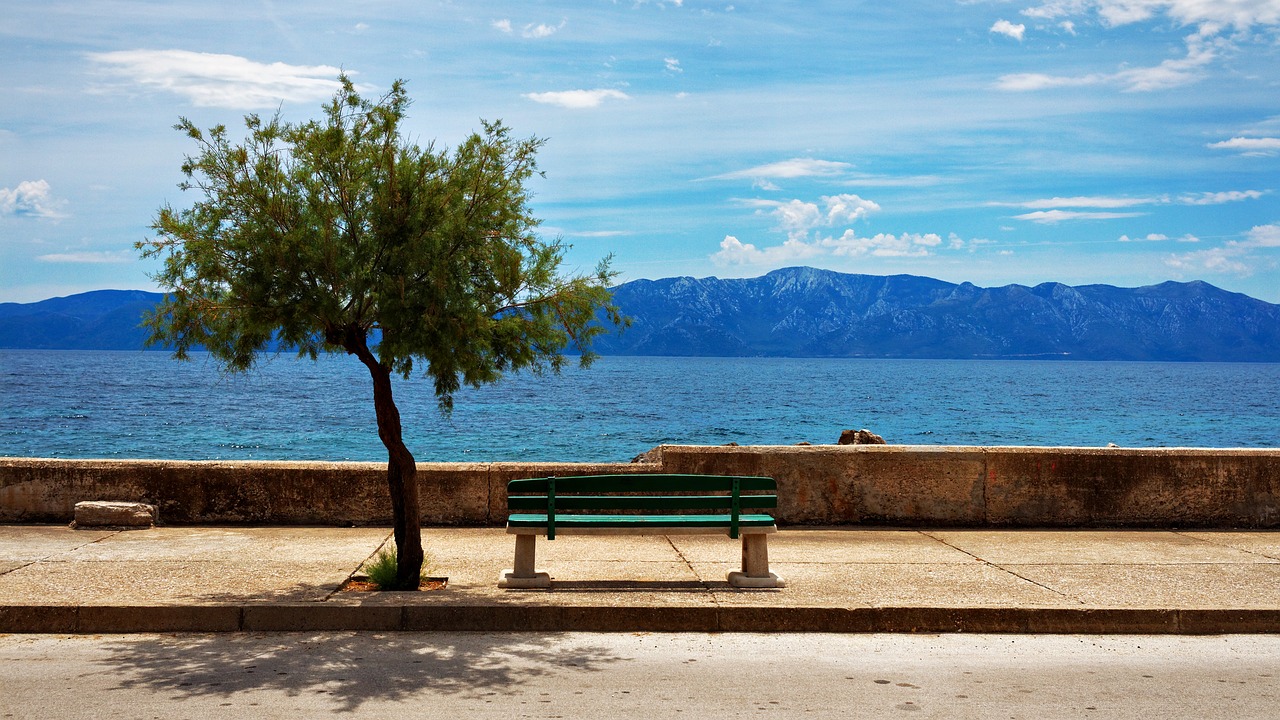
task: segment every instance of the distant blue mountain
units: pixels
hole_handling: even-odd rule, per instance
[[[1280,362],[1280,306],[1220,289],[1203,282],[1167,283],[1137,288],[1091,285],[1074,287],[1053,283],[985,288],[908,275],[880,276],[845,274],[809,268],[788,268],[750,279],[672,278],[629,282],[614,288],[615,301],[634,322],[625,333],[600,336],[595,348],[607,355],[955,358],[1062,358],[1096,360],[1218,361]],[[142,313],[161,301],[161,294],[138,291],[100,291],[28,304],[0,303],[0,348],[99,349],[142,349],[146,334],[139,325]]]
[[[1280,306],[1222,290],[1203,282],[1167,283],[1131,289],[1102,285],[1072,287],[1055,283],[984,288],[907,275],[881,276],[846,274],[808,268],[787,268],[749,279],[682,278],[630,282],[615,288],[614,299],[634,323],[623,335],[601,337],[596,346],[602,354],[830,357],[963,358],[1064,358],[1098,360],[1218,361],[1280,361]]]
[[[126,290],[102,290],[26,304],[0,303],[0,348],[53,349],[137,350],[143,348],[147,332],[139,326],[143,312],[154,308],[163,297],[160,293]]]

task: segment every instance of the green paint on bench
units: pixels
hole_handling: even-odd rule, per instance
[[[546,527],[548,540],[555,539],[556,528],[619,528],[654,526],[673,527],[726,528],[731,538],[738,538],[740,527],[769,527],[774,525],[773,517],[763,514],[743,514],[743,509],[756,510],[777,507],[776,480],[764,477],[652,474],[629,474],[538,478],[513,480],[508,483],[508,509],[543,512],[511,514],[508,527]],[[655,511],[649,514],[608,515],[598,514],[602,510]],[[674,511],[728,510],[718,514],[685,514]],[[669,495],[655,493],[705,493],[722,492],[718,495],[694,494]],[[586,512],[576,514],[565,510]]]
[[[568,509],[577,510],[616,510],[713,509],[728,508],[728,496],[675,496],[679,506],[674,505],[669,497],[604,495],[565,496],[557,494],[556,499],[557,512]],[[547,503],[545,495],[508,497],[508,510],[544,510]],[[740,507],[744,509],[776,508],[777,504],[777,495],[748,495],[740,497]]]
[[[732,516],[728,514],[706,515],[591,515],[561,515],[556,517],[556,526],[560,528],[573,527],[577,528],[598,527],[624,528],[633,526],[692,527],[729,527],[732,523]],[[508,524],[512,527],[542,527],[548,525],[548,516],[544,514],[514,514],[509,517]],[[767,515],[741,515],[738,519],[739,527],[768,527],[774,525],[774,519]]]

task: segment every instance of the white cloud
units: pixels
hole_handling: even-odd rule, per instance
[[[1059,25],[1065,32],[1073,36],[1077,34],[1076,31],[1074,22],[1070,21],[1062,21]]]
[[[1101,84],[1107,81],[1106,76],[1097,74],[1078,77],[1053,76],[1040,73],[1017,73],[1001,76],[996,83],[997,89],[1013,92],[1029,92],[1064,87],[1077,87]]]
[[[727,235],[710,259],[719,265],[741,264],[764,265],[800,260],[820,255],[843,257],[875,256],[880,257],[924,257],[939,249],[955,250],[968,249],[971,253],[989,240],[976,240],[967,243],[953,233],[946,238],[934,233],[903,233],[899,235],[882,233],[864,238],[852,229],[845,229],[841,235],[812,234],[821,228],[843,227],[881,209],[877,203],[852,194],[824,196],[816,203],[799,200],[779,201],[763,199],[742,200],[742,204],[773,215],[777,220],[777,229],[787,233],[787,240],[779,245],[762,248],[750,243],[744,243],[732,235]]]
[[[1186,205],[1215,205],[1259,198],[1269,193],[1266,191],[1247,190],[1247,191],[1207,192],[1183,195],[1178,201]]]
[[[1195,26],[1212,29],[1216,32],[1228,26],[1244,31],[1254,25],[1274,25],[1280,22],[1280,5],[1272,0],[1050,0],[1040,5],[1023,11],[1023,15],[1044,19],[1054,19],[1087,13],[1091,10],[1095,11],[1107,26],[1115,27],[1151,19],[1160,14],[1165,14],[1183,26]]]
[[[823,196],[822,201],[827,205],[826,220],[826,225],[834,225],[853,222],[864,217],[869,213],[881,210],[879,205],[872,201],[866,200],[855,194],[841,194],[833,196]]]
[[[492,21],[491,26],[492,27],[500,32],[507,34],[513,34],[513,27],[511,21],[508,19],[501,19],[499,20]]]
[[[82,264],[120,264],[133,262],[137,259],[136,255],[127,251],[73,251],[75,252],[55,253],[36,256],[37,261],[49,263]]]
[[[1168,195],[1151,197],[1118,197],[1096,196],[1055,197],[1014,203],[994,202],[989,205],[1054,211],[1047,213],[1032,213],[1016,216],[1020,219],[1044,222],[1054,222],[1065,219],[1096,219],[1108,217],[1125,217],[1120,214],[1110,215],[1091,213],[1068,212],[1062,209],[1116,209],[1152,205],[1163,205],[1174,202]],[[1272,191],[1247,190],[1238,191],[1185,193],[1177,198],[1176,203],[1184,205],[1215,205],[1261,198]]]
[[[1127,92],[1149,92],[1179,87],[1201,80],[1211,65],[1223,55],[1234,52],[1242,42],[1257,40],[1249,31],[1257,25],[1274,27],[1280,23],[1280,3],[1270,0],[1055,0],[1022,12],[1031,17],[1054,19],[1096,12],[1105,26],[1114,27],[1154,19],[1158,15],[1166,15],[1183,27],[1194,27],[1196,31],[1185,37],[1186,53],[1184,57],[1169,59],[1155,66],[1127,68],[1115,72],[1068,76],[1039,73],[1023,73],[1004,75],[997,80],[996,87],[1008,91],[1021,92],[1098,85],[1114,85]],[[1075,25],[1069,20],[1059,24],[1069,32],[1075,34]],[[1236,34],[1223,35],[1225,28],[1235,28]]]
[[[630,96],[618,90],[606,89],[595,89],[593,90],[576,90],[535,93],[528,93],[521,96],[538,103],[554,105],[570,109],[582,109],[598,107],[607,99],[629,100]]]
[[[1126,92],[1148,92],[1174,88],[1192,83],[1203,78],[1203,69],[1218,57],[1215,50],[1192,36],[1188,41],[1189,47],[1187,57],[1167,60],[1156,66],[1126,69],[1113,73],[1095,73],[1078,76],[1061,76],[1038,73],[1018,73],[1001,76],[996,83],[997,89],[1013,92],[1031,92],[1059,88],[1113,85]]]
[[[1251,246],[1256,247],[1280,247],[1280,225],[1270,224],[1271,225],[1256,226],[1249,231],[1246,235],[1246,243]]]
[[[1030,201],[1019,203],[1012,203],[1013,206],[1031,209],[1068,208],[1120,208],[1151,204],[1161,201],[1156,198],[1141,198],[1090,196],[1079,196],[1075,197],[1057,197]]]
[[[569,232],[564,234],[570,237],[597,238],[605,238],[632,235],[632,231],[614,230],[607,230],[603,231],[587,231]]]
[[[1112,81],[1122,86],[1125,91],[1134,92],[1145,92],[1173,88],[1192,83],[1201,79],[1205,74],[1201,71],[1216,59],[1218,54],[1214,44],[1196,34],[1187,38],[1188,52],[1185,58],[1165,60],[1159,66],[1123,70],[1111,76]]]
[[[1235,150],[1248,155],[1256,155],[1260,156],[1273,155],[1280,152],[1280,138],[1266,137],[1249,138],[1243,137],[1236,137],[1229,140],[1209,144],[1207,147],[1213,149]]]
[[[680,64],[679,60],[675,58],[664,58],[665,67],[667,71],[675,73],[683,73],[683,69]]]
[[[1239,246],[1228,245],[1223,247],[1170,256],[1166,259],[1165,264],[1176,270],[1197,272],[1202,271],[1247,275],[1252,272],[1252,266],[1241,259],[1243,252]]]
[[[868,187],[898,187],[911,188],[930,187],[950,182],[939,175],[892,176],[865,174],[859,173],[850,175],[848,179],[840,183],[845,186]]]
[[[862,237],[850,228],[838,237],[821,237],[811,241],[792,236],[779,245],[760,248],[750,243],[743,243],[736,236],[726,235],[718,251],[709,257],[716,265],[781,265],[820,256],[851,258],[862,257],[924,257],[932,255],[939,249],[974,251],[984,245],[991,244],[989,240],[977,239],[966,242],[953,233],[945,240],[940,235],[932,233],[903,233],[899,235],[883,233],[868,237]]]
[[[343,70],[332,66],[300,66],[281,63],[260,63],[239,56],[175,50],[131,50],[89,54],[89,59],[101,67],[146,88],[166,91],[185,97],[195,106],[251,109],[277,106],[283,101],[306,101],[327,98],[339,88],[337,77]]]
[[[1021,42],[1023,39],[1026,27],[1022,24],[1014,24],[1004,19],[1000,19],[993,24],[988,32],[1005,35]]]
[[[45,218],[57,218],[62,216],[56,209],[60,203],[53,198],[50,184],[42,179],[33,181],[22,181],[14,188],[0,188],[0,216],[9,215]]]
[[[722,180],[743,179],[791,179],[805,177],[829,177],[841,175],[853,167],[848,163],[807,158],[795,158],[788,160],[776,162],[714,176],[708,179]]]
[[[1040,223],[1055,223],[1064,220],[1127,218],[1141,213],[1096,213],[1079,209],[1098,210],[1114,210],[1124,208],[1136,208],[1143,205],[1168,205],[1175,200],[1166,195],[1152,197],[1118,197],[1094,196],[1057,197],[1021,202],[988,202],[988,205],[1003,206],[1007,208],[1026,208],[1030,210],[1047,210],[1014,216],[1019,219]],[[1187,192],[1177,198],[1178,205],[1223,205],[1227,202],[1237,202],[1245,200],[1254,200],[1269,194],[1271,190],[1231,190],[1224,192]]]
[[[806,259],[821,254],[821,249],[799,240],[789,239],[781,245],[769,247],[762,250],[750,243],[743,243],[731,235],[726,235],[720,244],[720,250],[710,256],[713,263],[720,266],[733,265],[771,265]]]
[[[804,237],[810,231],[819,227],[831,227],[854,222],[881,208],[878,204],[854,194],[842,194],[833,196],[822,196],[821,205],[796,199],[781,201],[758,199],[742,201],[746,206],[769,211],[778,219],[778,228],[788,233],[793,237]]]
[[[1145,213],[1096,212],[1084,211],[1047,210],[1049,211],[1038,211],[1014,216],[1015,219],[1025,220],[1041,224],[1053,224],[1066,221],[1115,219],[1141,216]]]
[[[523,27],[521,33],[522,37],[532,39],[542,39],[550,36],[554,34],[559,30],[564,28],[567,22],[566,20],[562,20],[558,25],[552,26],[544,24],[528,24]]]
[[[967,240],[963,239],[954,233],[949,233],[947,250],[966,250],[970,253],[974,253],[983,246],[994,244],[995,241],[983,238],[975,238]],[[1011,230],[1014,228],[1007,228]]]
[[[820,224],[821,212],[817,204],[805,202],[797,199],[787,201],[781,201],[759,200],[749,201],[747,205],[763,209],[768,208],[777,219],[779,229],[794,234],[803,234]]]
[[[923,257],[931,254],[931,248],[935,248],[942,244],[942,238],[936,234],[924,234],[904,233],[898,236],[883,233],[867,238],[858,237],[852,230],[848,230],[839,238],[826,238],[819,241],[819,245],[836,256],[855,257],[870,255],[878,257]]]
[[[1200,271],[1241,275],[1250,275],[1261,261],[1255,251],[1266,251],[1273,248],[1280,248],[1280,225],[1271,224],[1254,227],[1245,234],[1243,240],[1227,242],[1223,246],[1182,254],[1172,255],[1166,259],[1166,265],[1177,270],[1186,271]]]
[[[1123,235],[1117,240],[1120,242],[1153,242],[1166,241],[1169,239],[1167,235],[1156,233],[1152,233],[1140,238],[1131,238],[1127,235]]]

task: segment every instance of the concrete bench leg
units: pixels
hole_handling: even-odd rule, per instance
[[[728,573],[728,581],[731,586],[742,588],[780,588],[786,586],[786,581],[769,571],[767,541],[767,534],[759,533],[742,533],[741,537],[742,545],[742,571]]]
[[[549,573],[535,571],[536,535],[528,534],[517,534],[515,544],[514,569],[504,569],[500,576],[498,584],[499,588],[546,588],[551,586]]]

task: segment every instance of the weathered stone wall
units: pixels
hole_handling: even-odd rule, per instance
[[[505,484],[509,479],[550,475],[644,472],[768,475],[779,482],[778,520],[784,524],[850,524],[964,526],[1209,527],[1280,528],[1280,450],[861,446],[662,447],[655,464],[505,463],[420,463],[423,523],[434,525],[485,525],[505,522]],[[73,518],[75,502],[90,500],[142,502],[158,505],[161,523],[386,524],[391,521],[382,463],[204,462],[0,458],[0,522],[66,522]]]
[[[88,500],[144,502],[158,506],[161,523],[228,523],[342,525],[390,524],[391,512],[385,476],[387,465],[376,463],[280,462],[203,462],[131,460],[63,460],[0,458],[0,522],[59,522],[71,520],[76,502]],[[633,472],[653,466],[546,463],[421,463],[418,472],[424,523],[439,525],[478,525],[505,520],[505,484],[510,479],[551,474]]]
[[[861,523],[901,525],[1115,527],[1204,527],[1280,528],[1280,450],[1072,448],[1044,447],[943,447],[866,445],[862,446],[663,448],[663,471],[677,473],[711,473],[772,476],[779,481],[779,517],[796,524]]]

